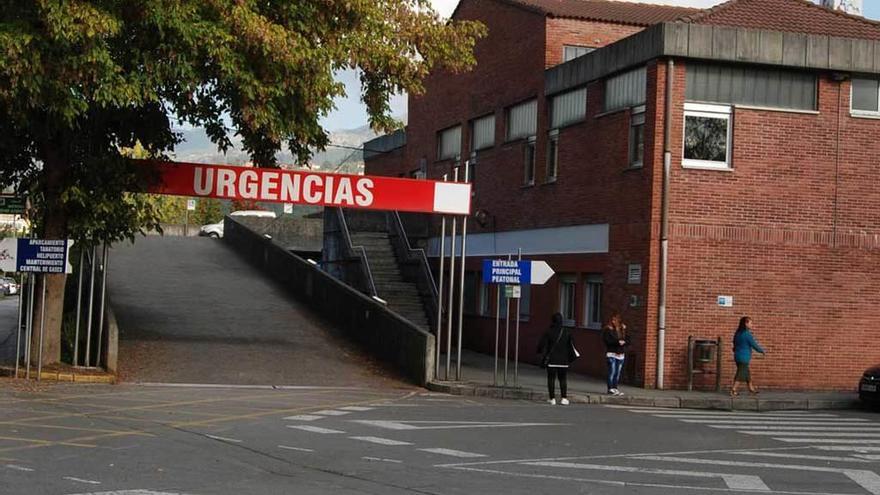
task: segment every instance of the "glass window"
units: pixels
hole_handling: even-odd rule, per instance
[[[858,112],[863,112],[880,113],[880,108],[877,107],[880,102],[880,81],[876,80],[860,79],[853,78],[852,83],[852,101],[851,106],[853,111]]]
[[[490,284],[487,284],[482,281],[482,277],[478,276],[479,304],[479,314],[484,316],[490,314]]]
[[[605,112],[644,104],[646,100],[646,67],[641,67],[615,76],[606,80],[605,84],[604,107]]]
[[[537,100],[530,100],[530,101],[516,105],[508,109],[507,115],[506,138],[509,141],[528,137],[534,135],[536,131],[537,115]]]
[[[551,102],[551,128],[558,128],[573,123],[583,121],[586,115],[586,109],[587,91],[585,87],[575,90],[560,94],[552,97]]]
[[[591,329],[600,329],[602,325],[601,312],[602,290],[603,280],[601,275],[588,275],[585,285],[585,295],[584,326]]]
[[[576,322],[576,276],[572,275],[562,275],[559,279],[559,312],[562,314],[565,326],[575,326]]]
[[[595,50],[595,48],[583,46],[567,45],[563,45],[563,62],[567,62],[576,58],[587,54]]]
[[[460,155],[461,149],[461,126],[456,126],[439,132],[438,135],[438,160],[454,159]]]
[[[643,166],[644,156],[645,108],[643,105],[634,109],[631,119],[629,138],[629,166],[633,168],[638,168]]]
[[[530,138],[524,148],[524,185],[533,185],[535,177],[535,162],[536,144],[534,138]]]
[[[683,161],[683,166],[710,168],[730,168],[731,134],[730,106],[725,106],[685,103],[685,121]]]
[[[547,159],[546,182],[556,182],[558,171],[558,150],[559,136],[557,131],[551,131],[548,142],[548,155]]]
[[[467,271],[465,274],[464,293],[464,312],[468,314],[476,314],[478,306],[477,297],[477,284],[479,273],[471,271]]]
[[[471,123],[471,151],[476,151],[488,148],[494,147],[495,131],[495,115],[491,114],[474,120]]]

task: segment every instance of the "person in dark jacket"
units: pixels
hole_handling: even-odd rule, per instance
[[[563,327],[563,316],[558,312],[551,317],[551,325],[541,338],[539,342],[537,353],[542,356],[542,366],[546,367],[548,380],[549,401],[550,405],[556,405],[555,390],[555,381],[558,376],[561,394],[560,405],[569,405],[567,397],[567,370],[570,364],[577,356],[577,352],[574,347],[570,329]]]
[[[737,390],[739,383],[745,382],[750,393],[757,394],[758,392],[751,379],[749,368],[753,349],[754,350],[764,355],[765,351],[756,341],[751,332],[751,318],[747,316],[743,316],[740,320],[739,325],[734,335],[733,341],[734,345],[734,358],[737,370],[732,387],[730,391],[731,396],[739,395]]]
[[[615,312],[603,329],[602,334],[602,339],[606,349],[606,356],[608,372],[607,375],[607,384],[608,394],[620,396],[625,395],[618,388],[619,382],[625,359],[626,347],[630,346],[630,338],[626,331],[626,325],[622,322],[620,313]]]

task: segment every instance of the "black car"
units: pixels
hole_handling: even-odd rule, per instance
[[[876,404],[880,404],[880,365],[868,369],[864,373],[859,383],[859,396],[862,401],[866,403]]]

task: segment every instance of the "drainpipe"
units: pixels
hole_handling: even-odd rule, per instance
[[[658,321],[656,379],[656,388],[662,390],[664,386],[664,379],[665,365],[664,361],[665,347],[667,279],[668,259],[668,241],[669,193],[672,155],[671,144],[671,123],[672,101],[674,78],[674,61],[670,58],[667,62],[666,73],[664,126],[664,150],[663,163],[661,217],[659,283]]]

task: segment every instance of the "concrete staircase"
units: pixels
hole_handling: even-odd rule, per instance
[[[366,252],[367,259],[373,278],[378,296],[387,302],[390,309],[426,331],[431,331],[428,316],[417,287],[415,283],[405,281],[399,267],[399,261],[395,255],[392,245],[386,232],[350,232],[352,246],[362,246]]]

